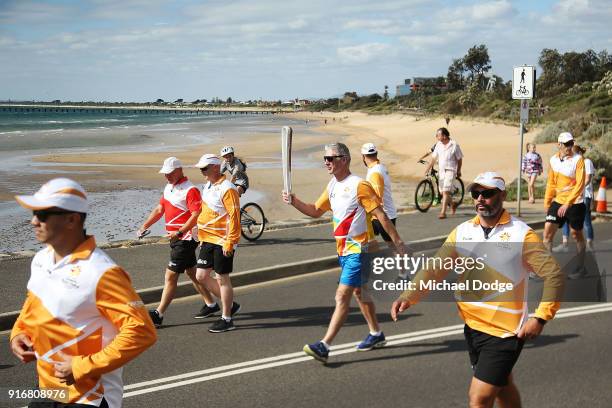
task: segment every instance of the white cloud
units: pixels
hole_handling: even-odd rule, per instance
[[[193,92],[196,97],[230,94],[234,97],[295,97],[303,89],[311,96],[329,96],[339,89],[379,89],[382,82],[392,84],[409,74],[423,76],[444,74],[452,59],[462,57],[473,44],[487,44],[496,73],[505,77],[514,63],[535,62],[542,48],[556,48],[561,51],[593,49],[600,50],[611,45],[612,2],[608,0],[561,0],[545,12],[507,0],[450,2],[438,0],[351,0],[284,0],[245,0],[194,2],[158,0],[93,0],[71,3],[70,9],[50,0],[21,0],[7,3],[0,0],[0,59],[11,63],[0,64],[0,87],[6,97],[27,97],[22,90],[43,87],[42,78],[58,77],[57,88],[76,92],[80,89],[91,89],[91,82],[109,95],[128,95],[125,99],[138,99],[141,92],[158,92],[157,88],[171,89],[177,83],[185,82],[182,98]],[[70,66],[74,73],[65,84],[64,66]],[[528,26],[529,40],[516,41],[524,37]],[[28,81],[8,80],[29,77]],[[62,100],[71,96],[57,95]]]
[[[438,17],[442,19],[446,22],[451,22],[457,20],[467,20],[473,22],[493,24],[496,21],[509,18],[518,13],[517,10],[513,8],[510,2],[506,0],[498,0],[500,1],[484,2],[469,6],[465,6],[450,8],[444,8],[438,13]]]
[[[366,43],[361,45],[342,47],[337,48],[337,54],[343,63],[366,63],[371,61],[376,58],[384,56],[389,51],[390,47],[389,45],[380,43]]]

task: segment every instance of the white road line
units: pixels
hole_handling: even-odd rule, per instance
[[[196,371],[149,381],[126,385],[123,390],[141,389],[124,393],[123,397],[125,398],[188,385],[261,370],[313,360],[310,356],[306,356],[301,352],[296,352],[276,356]],[[457,335],[463,332],[463,324],[394,335],[387,338],[389,345],[399,345],[429,339]],[[595,305],[591,305],[562,309],[557,314],[555,319],[612,311],[612,302]],[[331,348],[334,356],[356,352],[355,347],[359,342],[352,342],[335,346]],[[172,382],[170,385],[162,383]]]

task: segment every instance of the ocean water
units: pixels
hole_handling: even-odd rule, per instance
[[[0,253],[39,248],[29,225],[31,213],[18,206],[10,197],[14,194],[30,194],[40,187],[40,181],[30,181],[78,174],[82,179],[89,173],[98,175],[111,165],[86,163],[60,164],[35,162],[35,156],[53,154],[132,152],[151,152],[170,151],[214,142],[222,139],[231,138],[233,144],[239,145],[241,138],[251,138],[263,133],[279,133],[283,125],[293,126],[300,134],[316,134],[305,122],[269,115],[204,115],[182,114],[85,113],[5,112],[0,111],[0,190],[8,201],[0,201],[0,215],[5,221],[0,227]],[[125,190],[94,193],[89,194],[92,201],[92,212],[87,221],[87,230],[96,235],[99,243],[132,238],[135,231],[153,207],[141,203],[154,203],[158,201],[162,186],[157,190],[142,189],[125,183]],[[248,165],[250,169],[265,168],[280,168],[280,153],[276,156],[252,158]],[[321,167],[319,162],[313,162],[305,155],[294,160],[294,167],[307,168]],[[244,200],[262,202],[266,198],[252,186]],[[153,232],[163,234],[161,223]],[[64,171],[61,167],[74,167],[73,171]],[[87,170],[78,167],[87,165]],[[150,167],[156,171],[158,165]]]
[[[149,126],[159,124],[175,123],[175,124],[211,121],[222,121],[234,115],[223,114],[219,115],[172,113],[162,111],[147,114],[143,113],[123,112],[106,113],[76,112],[10,112],[0,111],[0,134],[15,133],[29,131],[52,131],[59,132],[64,130],[77,129],[102,128],[136,126]]]

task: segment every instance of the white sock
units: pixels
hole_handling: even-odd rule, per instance
[[[206,304],[209,308],[213,308],[213,307],[217,306],[217,302],[214,302],[210,304],[206,303]]]
[[[321,340],[320,342],[323,344],[327,351],[328,349],[329,351],[330,345],[328,345],[325,341]]]
[[[379,336],[383,333],[381,332],[383,331],[373,332],[371,330],[370,335],[378,337]]]
[[[159,317],[161,318],[163,317],[163,313],[162,313],[158,310],[156,308],[156,311]]]
[[[226,322],[230,322],[232,319],[231,317],[223,316],[222,314],[222,319],[226,321]]]

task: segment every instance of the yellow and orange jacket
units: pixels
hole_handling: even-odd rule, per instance
[[[534,316],[547,320],[552,319],[559,308],[564,284],[564,278],[559,265],[543,246],[541,240],[529,226],[504,210],[498,223],[486,239],[478,216],[461,224],[450,233],[447,239],[435,256],[443,260],[461,257],[474,259],[480,257],[483,261],[484,268],[469,270],[458,277],[458,282],[475,281],[509,283],[513,285],[513,290],[506,292],[474,290],[456,291],[455,295],[460,317],[470,328],[498,337],[514,337],[528,318],[527,299],[528,272],[533,272],[544,279],[544,287],[541,300]],[[418,303],[426,294],[427,290],[421,290],[421,281],[442,280],[451,272],[445,269],[437,269],[432,267],[418,272],[413,280],[415,290],[407,290],[399,297],[403,300],[408,300],[411,305]]]
[[[575,155],[561,159],[558,152],[550,159],[549,168],[544,203],[545,208],[549,208],[553,200],[562,205],[569,205],[578,204],[583,202],[585,183],[585,167],[584,160],[581,155]]]
[[[56,263],[54,251],[49,247],[38,252],[32,261],[26,301],[11,333],[11,339],[22,332],[31,339],[37,360],[37,369],[40,388],[68,388],[69,402],[99,406],[103,397],[112,408],[121,406],[123,387],[121,375],[123,366],[156,342],[157,334],[151,320],[140,298],[133,288],[128,274],[111,260],[101,249],[97,248],[93,237],[88,237],[74,252]],[[59,352],[72,357],[72,370],[75,381],[73,385],[67,386],[54,376],[54,362],[63,361]]]
[[[209,182],[203,187],[202,194],[202,210],[197,220],[198,234],[198,240],[201,242],[206,242],[222,246],[223,249],[231,251],[239,242],[241,229],[240,224],[240,202],[239,195],[234,185],[223,176],[214,184]]]

